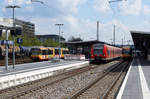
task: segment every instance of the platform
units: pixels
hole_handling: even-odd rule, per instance
[[[14,74],[25,72],[33,71],[47,68],[58,67],[67,65],[72,64],[84,62],[85,61],[78,61],[74,60],[70,61],[65,61],[61,60],[63,61],[52,63],[54,62],[49,61],[37,62],[31,63],[21,64],[15,65],[15,69],[11,68],[14,66],[10,65],[9,65],[7,70],[6,71],[5,66],[0,67],[0,77],[3,76]]]
[[[138,58],[134,58],[131,65],[129,69],[122,85],[116,98],[117,99],[150,99],[150,61],[147,61],[146,59],[139,57]]]
[[[44,78],[58,74],[69,70],[77,68],[88,65],[90,63],[87,61],[80,61],[72,60],[74,61],[69,60],[71,61],[67,61],[61,60],[63,61],[52,63],[54,62],[49,61],[39,62],[23,64],[16,65],[14,70],[11,65],[7,68],[9,69],[7,71],[4,66],[2,67],[0,67],[0,89],[4,89],[9,87],[14,86],[25,83],[36,80]]]

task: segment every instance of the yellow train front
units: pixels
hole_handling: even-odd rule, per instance
[[[132,58],[132,49],[129,47],[123,47],[122,52],[122,56],[123,60],[131,60]]]
[[[53,58],[59,58],[59,48],[47,47],[33,47],[35,48],[31,48],[31,59],[33,59],[35,61],[40,61],[49,60]],[[68,49],[66,48],[60,48],[60,58],[64,59],[64,57],[67,53],[68,55]]]
[[[35,60],[36,61],[41,61],[48,60],[54,57],[54,48],[53,48],[40,47],[36,48],[31,48],[31,59]]]
[[[65,55],[69,53],[69,52],[68,48],[60,48],[60,58],[63,59],[64,59]],[[59,57],[59,48],[55,48],[55,53],[54,57],[57,58]]]

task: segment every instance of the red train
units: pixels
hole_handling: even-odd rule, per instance
[[[102,62],[106,61],[104,62],[108,61],[121,57],[122,57],[122,48],[111,46],[110,45],[97,43],[98,44],[93,44],[91,47],[91,51],[90,62],[94,62],[92,61],[96,62],[95,61],[99,62],[104,61]]]

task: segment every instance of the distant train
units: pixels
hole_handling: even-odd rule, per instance
[[[31,59],[35,60],[36,61],[50,60],[50,59],[59,57],[59,48],[45,47],[35,47],[31,48]],[[66,48],[60,48],[60,58],[62,58],[63,59],[65,54],[68,54],[68,49]]]
[[[6,46],[4,45],[0,45],[0,59],[4,59],[6,52]],[[13,46],[11,45],[9,46],[8,47],[8,56],[11,57],[12,57],[13,53]],[[15,55],[18,56],[20,55],[20,48],[17,46],[15,46]]]
[[[103,61],[104,62],[112,60],[118,58],[122,57],[122,48],[116,47],[110,45],[98,43],[97,44],[93,44],[91,47],[91,48],[90,62],[99,62]]]
[[[131,60],[132,58],[132,48],[128,46],[121,48],[123,49],[122,52],[122,56],[123,60]]]

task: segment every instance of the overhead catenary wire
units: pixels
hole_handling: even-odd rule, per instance
[[[110,8],[113,10],[111,10],[113,13],[115,18],[118,19],[117,16],[118,18],[117,14],[111,4],[112,3],[124,1],[128,1],[126,0],[107,0],[108,3]],[[126,32],[128,31],[126,31],[123,29],[122,29],[124,34],[128,33]],[[116,24],[115,24],[116,26],[118,25]],[[121,39],[122,39],[122,38],[121,37]]]

